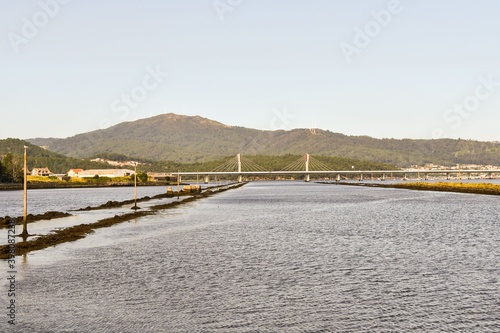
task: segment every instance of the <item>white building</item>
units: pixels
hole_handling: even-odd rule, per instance
[[[78,177],[79,172],[85,171],[82,169],[70,169],[67,173],[68,176],[71,177]]]
[[[33,176],[48,176],[52,174],[52,173],[47,167],[45,168],[33,168],[31,174]]]
[[[122,169],[97,169],[93,170],[86,170],[78,172],[77,178],[91,178],[96,176],[103,177],[115,178],[118,177],[127,177],[133,175],[134,175],[134,170]]]

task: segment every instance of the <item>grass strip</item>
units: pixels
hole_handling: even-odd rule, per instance
[[[415,182],[392,184],[370,183],[349,183],[317,182],[321,184],[329,184],[355,186],[385,188],[391,188],[415,190],[430,191],[436,191],[451,192],[475,194],[494,195],[500,195],[500,185],[488,183],[470,183],[448,182],[438,182],[434,183],[428,182]]]
[[[410,183],[401,183],[393,185],[395,188],[399,188],[416,190],[439,191],[453,192],[466,193],[478,194],[495,195],[500,195],[500,185],[497,185],[489,183],[467,183],[445,182],[430,183],[420,182],[412,182]]]

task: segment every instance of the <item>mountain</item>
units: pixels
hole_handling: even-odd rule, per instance
[[[106,129],[89,132],[63,139],[44,138],[28,139],[31,143],[47,147],[52,151],[78,158],[94,157],[104,153],[113,153],[151,160],[167,160],[187,163],[202,162],[240,153],[244,155],[274,155],[311,153],[319,155],[336,156],[389,163],[402,167],[417,164],[432,163],[444,165],[467,164],[489,164],[500,165],[500,143],[449,139],[427,140],[397,139],[378,139],[365,136],[351,136],[318,129],[314,131],[303,129],[267,131],[227,125],[198,116],[186,116],[169,113],[135,121],[121,123]]]
[[[30,170],[36,167],[48,167],[52,172],[62,174],[73,168],[94,169],[116,168],[106,163],[98,163],[83,159],[68,157],[44,149],[40,147],[19,139],[5,139],[0,141],[0,183],[22,182],[22,174],[24,145],[28,147],[28,169]],[[200,163],[184,164],[172,161],[158,161],[158,162],[143,160],[144,164],[138,166],[138,172],[160,172],[180,170],[187,171],[208,171],[220,166],[235,158],[234,156],[227,156],[220,159],[207,161]],[[349,170],[353,164],[364,170],[394,170],[394,166],[382,163],[352,159],[335,157],[318,156],[320,163],[325,163],[336,170]],[[288,154],[279,156],[259,155],[251,156],[251,160],[267,170],[281,170],[288,165],[304,157]],[[122,161],[130,161],[128,156],[112,153],[103,153],[101,157]]]

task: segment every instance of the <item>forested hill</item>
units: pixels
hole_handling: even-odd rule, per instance
[[[445,165],[466,164],[489,164],[500,165],[500,143],[465,140],[441,139],[437,140],[385,139],[377,139],[365,136],[350,136],[323,130],[296,129],[288,131],[281,130],[273,131],[265,131],[234,126],[228,126],[215,121],[197,116],[183,116],[170,113],[131,122],[122,123],[106,129],[86,133],[63,139],[29,139],[31,143],[47,147],[52,151],[78,158],[96,156],[102,153],[116,153],[151,160],[166,160],[191,163],[211,160],[239,153],[246,155],[255,155],[312,154],[343,157],[382,162],[404,167],[414,164],[432,163]]]
[[[92,162],[85,160],[74,158],[70,158],[57,153],[52,152],[22,140],[15,139],[0,140],[0,182],[4,181],[15,181],[20,179],[22,173],[24,146],[28,147],[27,152],[28,156],[27,163],[28,170],[36,168],[48,167],[51,172],[58,173],[66,173],[69,169],[74,168],[94,169],[97,168],[111,168],[110,164]],[[5,174],[9,174],[9,179],[5,179]]]
[[[48,151],[40,147],[18,139],[0,140],[0,182],[20,182],[22,178],[23,156],[24,146],[28,146],[28,169],[30,170],[36,167],[48,167],[53,173],[65,173],[72,168],[93,169],[116,168],[108,164],[92,162],[87,159],[82,159],[67,157],[60,154]],[[208,161],[201,163],[184,164],[174,161],[152,161],[142,160],[143,164],[139,165],[138,170],[144,172],[153,171],[160,172],[180,170],[187,171],[206,171],[211,170],[225,163],[230,159],[235,160],[235,156],[227,156],[221,159]],[[336,157],[316,156],[320,162],[336,170],[350,170],[353,165],[360,169],[367,170],[393,170],[395,166],[381,163]],[[281,170],[288,165],[303,157],[299,155],[288,154],[279,156],[248,156],[251,160],[267,170]],[[102,153],[101,157],[120,161],[139,160],[136,158],[130,157],[113,153]]]

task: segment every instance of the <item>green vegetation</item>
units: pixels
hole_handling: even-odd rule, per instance
[[[23,170],[23,161],[16,157],[8,151],[1,159],[0,162],[0,183],[11,183],[22,182],[24,177]]]
[[[0,140],[0,156],[3,156],[0,168],[0,182],[22,182],[23,145],[28,145],[28,169],[35,167],[48,167],[53,173],[64,173],[72,168],[93,169],[116,168],[106,163],[98,163],[83,159],[75,159],[51,152],[21,140],[13,139]],[[98,156],[109,159],[114,158],[121,161],[140,160],[143,164],[138,165],[138,182],[147,182],[147,172],[160,172],[191,171],[196,172],[211,171],[231,159],[235,159],[234,155],[211,160],[200,161],[193,163],[185,163],[169,161],[159,161],[133,158],[123,154],[119,155],[110,153]],[[352,165],[359,170],[387,170],[396,169],[396,166],[385,163],[348,158],[330,156],[310,155],[332,170],[351,170]],[[282,155],[258,155],[242,156],[270,171],[282,170],[290,164],[302,158],[304,155],[294,154],[286,154]],[[28,176],[28,182],[32,184],[49,182],[56,183],[102,184],[109,183],[130,183],[134,177],[115,178],[99,177],[83,179],[73,178],[69,180],[60,180],[54,177],[44,177]]]
[[[410,183],[406,183],[396,184],[392,186],[396,188],[401,188],[417,190],[442,191],[454,192],[471,193],[481,194],[500,195],[500,185],[497,185],[489,183],[469,183],[441,182],[433,183],[415,182]]]
[[[210,171],[235,158],[234,156],[227,156],[219,159],[209,161],[193,163],[178,163],[170,161],[164,162],[150,162],[150,164],[145,166],[140,166],[140,168],[146,168],[150,171],[161,172],[175,172],[179,170],[187,172],[197,172]],[[330,168],[330,170],[351,170],[353,165],[358,170],[394,170],[398,167],[386,163],[374,162],[339,157],[312,155],[314,158]],[[304,157],[303,155],[293,154],[287,154],[283,155],[259,155],[243,156],[268,171],[278,171],[283,169],[292,163]]]
[[[68,177],[65,179],[60,179],[57,177],[52,176],[48,177],[44,176],[35,176],[27,175],[27,182],[32,184],[35,183],[49,183],[47,182],[56,183],[74,183],[81,184],[104,183],[125,183],[129,184],[134,180],[133,176],[129,177],[116,177],[112,178],[103,176],[99,177],[98,175],[88,178],[81,178],[71,177],[73,178]]]
[[[106,163],[100,163],[92,162],[87,159],[73,158],[67,157],[57,153],[52,152],[22,140],[15,139],[0,140],[0,155],[1,159],[0,174],[0,182],[6,183],[13,182],[22,182],[23,176],[23,162],[24,146],[28,146],[28,161],[27,165],[29,170],[36,168],[47,167],[54,173],[63,174],[72,168],[93,169],[104,169],[115,168]]]
[[[40,145],[46,145],[53,151],[74,157],[83,158],[105,154],[110,158],[114,157],[119,160],[124,156],[133,156],[135,160],[165,161],[166,160],[187,163],[205,162],[240,153],[246,156],[257,155],[311,154],[315,155],[334,156],[392,164],[401,167],[431,163],[449,166],[460,164],[486,164],[500,165],[500,143],[465,140],[440,139],[436,140],[384,139],[377,139],[366,136],[350,136],[321,130],[297,129],[289,131],[265,131],[226,125],[200,117],[191,117],[172,114],[165,114],[150,118],[119,124],[110,128],[91,132],[64,139],[33,139],[29,142]]]
[[[146,172],[137,172],[137,182],[147,182],[148,180],[148,176]],[[130,180],[133,181],[135,180],[135,176],[133,174],[131,177],[130,175]]]

